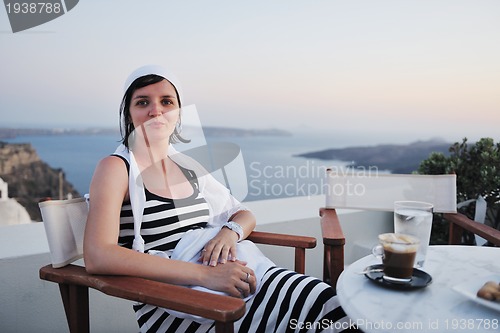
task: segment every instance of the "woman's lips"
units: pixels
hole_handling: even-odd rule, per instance
[[[164,122],[154,121],[155,122],[151,122],[147,124],[148,127],[153,128],[161,128],[166,126],[166,124]]]

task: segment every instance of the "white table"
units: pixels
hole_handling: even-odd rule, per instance
[[[430,246],[423,270],[432,276],[432,283],[423,289],[406,291],[388,289],[376,284],[363,275],[357,274],[370,265],[380,263],[380,260],[371,255],[363,258],[350,265],[341,275],[337,284],[337,291],[340,302],[346,313],[359,328],[365,332],[432,332],[436,333],[449,331],[492,332],[500,332],[500,312],[480,305],[455,291],[452,287],[471,281],[479,281],[481,285],[486,282],[486,278],[494,276],[500,276],[500,248],[493,248],[470,246]]]

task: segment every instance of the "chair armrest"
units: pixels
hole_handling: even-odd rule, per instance
[[[470,219],[466,216],[460,213],[445,213],[444,216],[445,220],[449,221],[450,225],[450,244],[459,244],[461,236],[463,229],[474,233],[494,244],[497,246],[500,246],[500,231],[482,223],[477,222]]]
[[[341,245],[345,245],[345,238],[335,209],[320,208],[321,226],[323,241],[324,245],[332,245],[336,246]]]
[[[253,231],[246,239],[250,240],[255,243],[280,246],[304,248],[314,248],[316,245],[316,238],[313,237],[284,234],[265,232]]]
[[[294,270],[299,273],[304,274],[305,272],[305,249],[315,248],[316,244],[316,240],[314,237],[302,236],[264,232],[253,231],[247,238],[255,243],[270,245],[282,246],[295,248],[294,263]]]
[[[330,284],[335,290],[337,281],[344,268],[344,252],[345,238],[335,209],[320,208],[320,220],[323,240],[324,248],[323,271],[323,281]]]
[[[96,275],[88,274],[83,266],[70,265],[60,268],[53,268],[50,264],[41,268],[39,272],[41,279],[62,284],[75,285],[93,288],[108,295],[149,304],[199,316],[221,322],[234,322],[243,316],[245,312],[245,304],[242,299],[199,291],[184,287],[141,278],[124,276]]]

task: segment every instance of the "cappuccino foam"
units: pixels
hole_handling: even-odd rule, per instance
[[[412,236],[403,234],[388,233],[386,234],[380,235],[380,239],[383,244],[384,249],[389,251],[403,253],[416,252],[418,248],[419,243],[418,239]]]

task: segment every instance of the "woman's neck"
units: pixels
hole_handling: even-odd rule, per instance
[[[164,159],[168,156],[169,143],[165,140],[167,142],[157,142],[148,145],[144,142],[140,143],[137,141],[132,150],[134,154],[136,160],[139,165],[145,168],[155,164]]]

